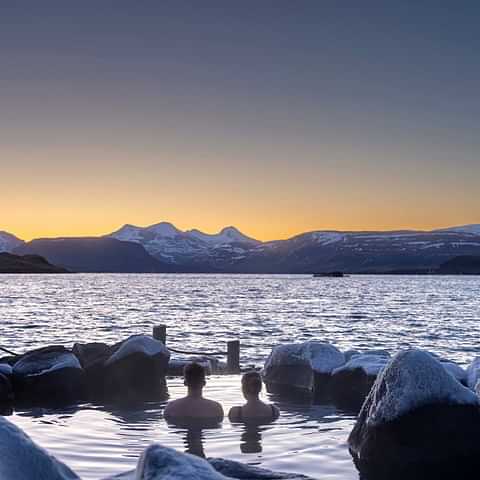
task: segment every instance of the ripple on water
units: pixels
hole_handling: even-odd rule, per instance
[[[20,351],[53,343],[70,345],[74,342],[102,341],[113,343],[128,335],[149,332],[154,324],[167,323],[169,344],[185,348],[215,351],[224,350],[226,340],[238,336],[243,340],[242,361],[246,364],[261,364],[275,343],[307,340],[313,338],[333,343],[342,349],[387,349],[393,352],[411,346],[424,348],[465,365],[479,352],[480,277],[353,276],[337,281],[300,276],[260,275],[82,275],[64,276],[0,276],[0,336],[3,346]],[[207,455],[228,457],[275,469],[305,473],[315,478],[345,480],[358,478],[347,450],[346,440],[355,418],[332,407],[286,402],[275,399],[282,411],[281,420],[256,432],[225,422],[221,429],[190,433],[167,425],[163,421],[163,403],[127,411],[85,405],[78,409],[56,412],[41,409],[15,413],[11,418],[40,443],[64,460],[86,479],[95,479],[133,467],[137,457],[146,445],[155,441],[183,450],[202,446]],[[227,409],[239,400],[239,379],[235,377],[213,378],[208,387],[208,395],[222,401]],[[172,396],[182,395],[183,386],[176,380],[169,385]]]

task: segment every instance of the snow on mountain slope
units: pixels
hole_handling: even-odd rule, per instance
[[[261,242],[245,235],[233,226],[223,228],[218,234],[207,234],[195,229],[187,231],[186,233],[198,239],[206,242],[210,244],[216,244],[214,245],[222,244],[239,243],[243,243],[253,245],[257,245]]]
[[[446,228],[444,229],[434,230],[434,232],[454,232],[467,233],[475,235],[480,235],[480,224],[471,224],[467,225],[459,226]]]
[[[4,231],[0,231],[0,252],[6,252],[10,253],[17,247],[23,244],[24,242],[15,236],[9,233]]]
[[[164,261],[180,264],[195,261],[199,263],[215,263],[216,259],[224,259],[230,255],[241,255],[245,250],[262,243],[246,236],[233,227],[226,227],[217,234],[207,234],[198,230],[182,231],[170,223],[163,222],[158,224],[143,228],[128,224],[108,236],[121,240],[142,244],[148,253]]]

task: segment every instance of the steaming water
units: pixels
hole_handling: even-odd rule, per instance
[[[168,343],[188,349],[225,350],[225,341],[237,337],[242,340],[242,364],[261,364],[274,344],[312,339],[328,341],[343,349],[385,348],[393,351],[410,346],[425,348],[465,365],[479,352],[480,277],[353,276],[342,279],[315,279],[307,276],[189,275],[94,275],[16,276],[0,276],[0,344],[20,352],[48,344],[70,345],[75,341],[96,341],[115,342],[134,333],[149,333],[156,323],[168,324]],[[225,423],[219,429],[190,432],[166,425],[162,416],[164,403],[145,405],[136,409],[124,410],[88,405],[64,411],[35,410],[15,412],[10,418],[41,444],[64,461],[85,479],[96,479],[133,468],[142,449],[154,441],[183,450],[198,451],[202,449],[207,456],[221,456],[275,469],[306,474],[319,479],[357,479],[358,475],[348,453],[346,441],[355,417],[332,406],[292,402],[270,397],[282,410],[280,421],[255,431]],[[207,394],[223,403],[226,409],[239,402],[239,376],[210,378]],[[169,380],[170,396],[183,395],[181,381]]]

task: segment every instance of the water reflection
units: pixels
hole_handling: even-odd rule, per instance
[[[262,446],[262,433],[261,425],[257,424],[245,424],[243,427],[244,430],[241,435],[240,440],[240,451],[245,454],[261,453],[263,449]]]

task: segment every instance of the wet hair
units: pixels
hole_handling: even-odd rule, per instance
[[[242,387],[245,393],[251,395],[257,395],[261,392],[262,388],[262,379],[259,373],[255,371],[251,371],[244,374],[242,378]]]
[[[184,380],[186,386],[197,387],[203,386],[205,383],[205,368],[196,362],[187,364],[184,368]]]

